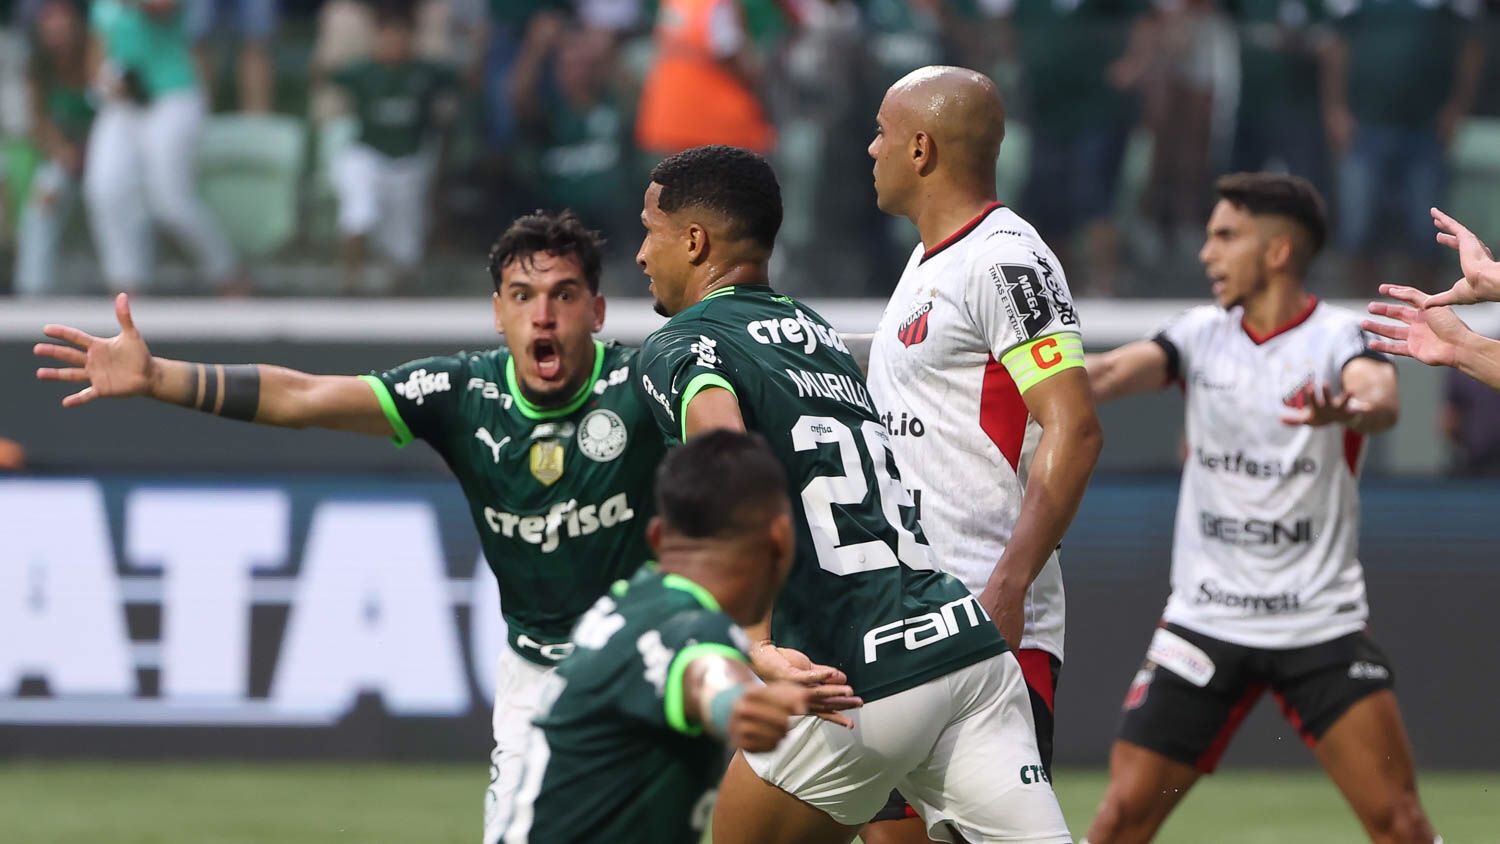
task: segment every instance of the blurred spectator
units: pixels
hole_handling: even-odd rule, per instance
[[[1408,254],[1417,264],[1410,273],[1416,287],[1428,288],[1435,279],[1439,252],[1432,233],[1429,207],[1441,204],[1446,178],[1445,154],[1458,126],[1473,105],[1483,58],[1478,28],[1472,25],[1480,13],[1480,0],[1331,0],[1327,7],[1338,32],[1325,61],[1324,102],[1330,144],[1341,158],[1339,165],[1338,233],[1341,247],[1352,257],[1349,282],[1356,294],[1365,295],[1386,276],[1377,276],[1380,246],[1392,240],[1380,225],[1383,210],[1396,211]]]
[[[1500,392],[1454,369],[1446,372],[1445,403],[1441,411],[1440,424],[1446,437],[1455,447],[1453,473],[1460,476],[1483,477],[1500,477]]]
[[[333,165],[333,181],[339,199],[338,224],[344,240],[344,293],[355,292],[362,280],[367,249],[372,236],[377,249],[396,266],[398,289],[409,281],[424,253],[431,188],[441,145],[433,138],[452,117],[455,76],[450,68],[416,58],[414,50],[414,24],[410,7],[402,4],[381,6],[372,59],[356,61],[334,72],[330,79],[348,93],[359,125],[357,141],[340,151]]]
[[[455,68],[469,68],[478,60],[482,49],[484,7],[481,0],[419,0],[413,3],[415,24],[415,52],[418,57]],[[319,7],[312,63],[315,67],[337,68],[371,56],[376,34],[376,8],[366,0],[327,0]],[[322,122],[351,110],[343,90],[315,77],[309,100],[309,114],[315,121]]]
[[[1233,16],[1239,35],[1241,72],[1239,103],[1230,168],[1236,171],[1278,170],[1305,177],[1325,195],[1330,195],[1326,145],[1318,100],[1318,54],[1328,48],[1329,32],[1320,0],[1228,0],[1227,7]]]
[[[1138,106],[1132,88],[1142,79],[1145,57],[1127,54],[1132,31],[1149,9],[1148,0],[1080,0],[1063,4],[1052,0],[1001,0],[988,7],[1009,21],[1008,43],[1013,44],[1020,63],[1031,140],[1030,172],[1020,205],[1079,283],[1076,288],[1098,295],[1112,295],[1119,272],[1119,236],[1112,218],[1123,158]],[[1082,233],[1084,262],[1074,260],[1073,238]]]
[[[32,179],[28,198],[20,213],[14,285],[17,295],[30,296],[48,293],[57,276],[57,257],[63,231],[75,208],[88,135],[94,112],[88,97],[88,73],[86,57],[86,32],[80,11],[71,0],[45,0],[35,21],[36,41],[29,65],[27,86],[34,143],[46,158]]]
[[[1153,58],[1146,75],[1144,92],[1145,118],[1153,139],[1151,169],[1143,202],[1145,216],[1155,224],[1168,249],[1187,243],[1196,245],[1201,240],[1203,220],[1207,215],[1214,146],[1216,95],[1223,94],[1222,68],[1234,53],[1231,31],[1210,0],[1158,0],[1153,23],[1145,32],[1146,54]]]
[[[0,138],[24,135],[28,129],[27,121],[28,115],[25,90],[25,71],[28,53],[25,36],[26,26],[21,8],[23,0],[0,0]]]
[[[277,27],[277,0],[181,0],[184,4],[183,12],[185,29],[192,40],[207,94],[212,100],[218,63],[211,49],[212,42],[220,40],[239,42],[235,78],[238,88],[238,106],[240,111],[262,113],[271,111],[274,85],[274,67],[271,56],[271,42]]]
[[[706,144],[726,144],[768,154],[774,143],[774,132],[757,92],[761,71],[745,25],[744,11],[739,0],[661,0],[654,35],[657,53],[641,93],[636,129],[639,146],[655,157]]]
[[[510,79],[514,65],[532,28],[533,19],[540,15],[567,16],[571,9],[567,0],[488,0],[488,22],[482,29],[481,50],[473,75],[479,77],[485,103],[485,114],[492,146],[498,150],[506,150],[517,141],[517,125]]]
[[[10,471],[15,472],[25,469],[26,465],[26,458],[24,449],[18,442],[4,437],[0,437],[0,472]]]
[[[570,208],[620,246],[637,229],[638,193],[630,128],[633,124],[626,100],[611,82],[611,37],[606,31],[582,29],[550,15],[535,19],[536,37],[528,39],[515,65],[512,80],[514,107],[522,128],[522,160],[534,193],[554,210]]]
[[[203,273],[225,293],[248,293],[248,283],[238,269],[236,252],[213,216],[196,195],[194,165],[198,136],[207,108],[175,0],[94,0],[90,10],[90,27],[103,60],[96,82],[102,101],[89,138],[84,177],[84,194],[106,281],[112,290],[136,290],[150,279],[153,248],[152,221],[160,223],[192,253]]]

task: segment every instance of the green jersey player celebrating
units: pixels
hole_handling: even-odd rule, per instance
[[[753,669],[766,680],[848,684],[864,704],[842,722],[803,716],[775,752],[737,754],[728,769],[714,819],[717,842],[847,842],[899,786],[938,840],[1064,842],[1071,840],[1040,763],[1028,697],[1019,666],[978,601],[954,578],[938,571],[896,467],[886,431],[859,369],[837,333],[810,308],[770,288],[767,268],[782,213],[779,185],[767,161],[748,151],[711,145],[668,157],[653,170],[641,217],[647,233],[636,259],[649,277],[659,311],[673,317],[644,344],[636,384],[669,442],[686,441],[713,429],[754,430],[765,437],[788,474],[798,548],[790,575],[770,617],[751,629]]]
[[[72,366],[38,371],[38,378],[89,384],[62,402],[72,408],[102,397],[144,396],[232,418],[294,428],[319,427],[393,437],[399,446],[421,438],[441,454],[461,483],[487,559],[498,581],[510,647],[502,652],[494,714],[495,747],[486,802],[485,841],[497,841],[520,771],[520,752],[544,674],[573,648],[567,637],[575,621],[616,579],[630,574],[648,554],[643,529],[651,514],[650,481],[662,453],[661,438],[629,385],[635,351],[594,340],[605,318],[605,299],[599,295],[600,240],[572,214],[522,216],[500,237],[490,256],[496,328],[505,335],[506,348],[417,360],[373,376],[315,376],[275,366],[188,363],[153,357],[135,326],[124,294],[115,299],[121,334],[99,339],[67,326],[48,325],[45,334],[79,347],[39,344],[34,351]]]
[[[737,623],[759,622],[769,610],[791,566],[795,542],[784,472],[760,436],[716,430],[669,454],[657,473],[656,498],[659,513],[647,530],[659,562],[618,583],[585,614],[573,635],[577,650],[546,682],[543,709],[528,742],[525,775],[505,844],[588,842],[619,844],[698,844],[707,818],[706,808],[723,769],[719,739],[748,750],[771,750],[787,734],[790,716],[807,712],[815,690],[793,683],[759,684],[746,663],[747,638]],[[849,695],[848,687],[827,687],[830,694]]]

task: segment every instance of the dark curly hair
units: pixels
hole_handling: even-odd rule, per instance
[[[604,240],[598,232],[590,229],[569,209],[556,214],[538,210],[516,219],[495,242],[488,256],[488,269],[497,293],[500,288],[503,269],[513,261],[529,264],[537,253],[549,253],[561,257],[575,257],[582,267],[584,278],[591,292],[597,295],[599,288]]]
[[[749,239],[768,250],[772,249],[783,218],[783,209],[779,183],[769,163],[764,157],[744,149],[721,145],[699,146],[673,155],[659,162],[650,174],[650,180],[663,186],[658,203],[664,212],[671,213],[686,207],[699,207],[722,214],[732,223],[731,237]]]

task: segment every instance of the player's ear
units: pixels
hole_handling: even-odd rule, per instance
[[[606,301],[604,295],[596,293],[593,298],[594,321],[592,331],[596,333],[601,331],[605,320],[606,310]]]
[[[685,227],[684,236],[689,262],[696,265],[703,262],[706,258],[709,245],[709,235],[707,229],[699,223],[693,222]]]
[[[785,580],[790,571],[795,553],[795,531],[789,511],[782,511],[772,519],[769,525],[768,534],[776,565],[775,573],[778,589]]]
[[[910,159],[914,169],[919,175],[925,175],[931,171],[935,165],[935,150],[931,136],[925,132],[920,131],[915,133],[910,144]]]
[[[653,516],[646,527],[646,537],[650,546],[655,554],[659,555],[660,551],[663,529],[663,524],[662,519],[658,516]]]
[[[1265,260],[1269,268],[1278,271],[1285,271],[1293,265],[1295,260],[1295,246],[1292,236],[1283,232],[1272,235],[1266,242]]]
[[[497,333],[503,333],[502,316],[502,300],[497,289],[492,295],[492,306],[494,318],[494,323]]]

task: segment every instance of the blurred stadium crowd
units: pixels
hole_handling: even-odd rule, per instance
[[[30,296],[130,290],[166,294],[455,294],[484,290],[483,253],[510,217],[531,209],[573,207],[612,242],[606,292],[642,294],[633,260],[645,173],[662,155],[703,143],[731,143],[773,155],[788,205],[775,274],[789,292],[819,296],[885,296],[915,236],[876,210],[866,150],[881,92],[911,68],[944,61],[988,70],[1004,90],[1010,114],[998,189],[1058,250],[1079,296],[1197,296],[1204,289],[1195,259],[1215,175],[1235,169],[1283,169],[1309,177],[1333,203],[1336,247],[1315,273],[1315,291],[1359,297],[1396,278],[1430,287],[1443,270],[1426,208],[1439,203],[1482,233],[1500,233],[1500,31],[1482,0],[355,0],[0,0],[0,293]]]

